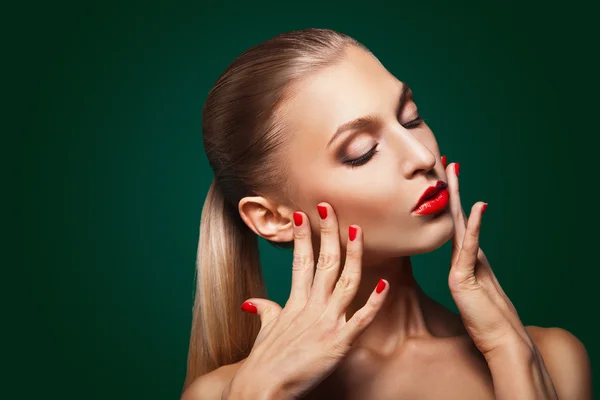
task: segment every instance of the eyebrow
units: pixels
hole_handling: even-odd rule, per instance
[[[351,130],[362,130],[375,127],[380,124],[380,119],[373,115],[368,115],[366,116],[360,117],[353,120],[345,123],[339,126],[326,146],[327,149],[342,133]],[[398,114],[406,102],[408,96],[411,92],[409,86],[403,83],[402,87],[398,105],[396,110],[396,114]]]

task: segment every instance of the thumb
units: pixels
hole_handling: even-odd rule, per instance
[[[248,313],[254,314],[258,314],[261,320],[261,330],[273,320],[277,318],[281,312],[282,309],[280,305],[275,302],[271,301],[267,299],[259,298],[252,298],[247,300],[242,304],[241,309]]]

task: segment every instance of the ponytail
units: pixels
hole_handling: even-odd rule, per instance
[[[184,390],[198,377],[224,365],[235,363],[248,356],[260,328],[260,320],[239,310],[243,301],[251,297],[266,297],[266,290],[260,264],[257,236],[245,224],[240,217],[224,199],[221,191],[213,179],[203,206],[201,217],[196,267],[197,280],[187,365],[187,373],[184,385]]]
[[[225,365],[235,363],[248,356],[260,329],[260,319],[240,311],[243,300],[254,297],[266,298],[266,291],[259,260],[258,237],[244,222],[240,216],[237,201],[248,195],[268,194],[274,200],[286,199],[286,203],[292,203],[290,194],[295,190],[288,171],[287,160],[290,131],[289,125],[278,112],[296,90],[296,85],[315,72],[344,58],[346,47],[352,44],[369,51],[354,39],[342,33],[327,29],[310,28],[280,34],[245,51],[232,62],[219,77],[208,94],[202,112],[202,133],[204,149],[215,178],[210,187],[202,210],[197,257],[197,279],[187,369],[184,390],[198,377]],[[294,243],[268,241],[273,246],[291,249]]]

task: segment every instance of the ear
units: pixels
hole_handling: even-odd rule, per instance
[[[275,242],[288,242],[293,241],[293,232],[292,211],[284,207],[279,206],[273,202],[261,196],[249,196],[241,199],[238,205],[239,212],[242,219],[250,229],[263,238]]]

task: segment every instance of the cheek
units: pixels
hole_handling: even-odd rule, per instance
[[[377,232],[389,232],[391,228],[405,225],[411,219],[407,212],[402,210],[406,208],[402,203],[400,196],[397,195],[397,191],[392,189],[391,186],[380,186],[370,185],[369,187],[365,187],[358,193],[347,193],[344,195],[338,194],[334,200],[334,208],[338,216],[340,225],[340,229],[345,229],[348,225],[355,224],[360,226],[366,234],[377,235]]]

